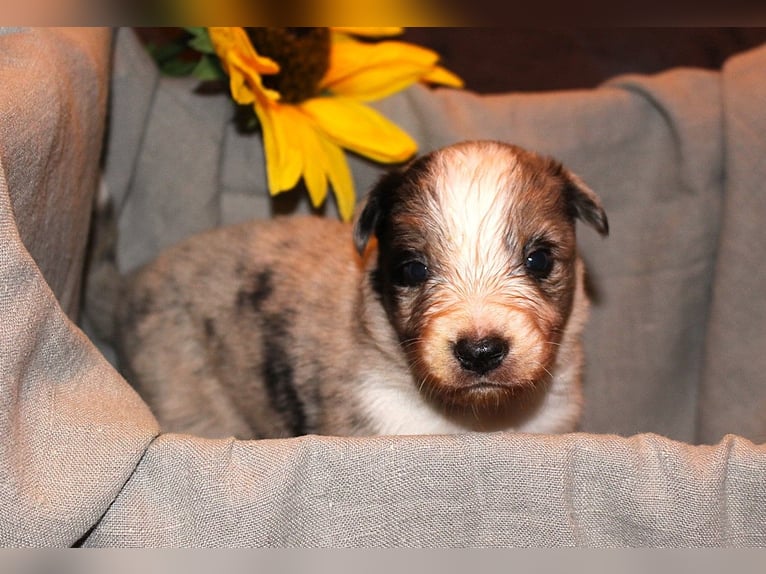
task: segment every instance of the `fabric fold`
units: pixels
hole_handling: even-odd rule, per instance
[[[594,90],[488,96],[415,87],[375,105],[388,118],[411,129],[423,151],[471,137],[502,139],[559,157],[603,197],[614,230],[607,241],[585,231],[578,237],[596,293],[587,334],[586,411],[582,433],[557,436],[510,434],[351,438],[310,436],[266,441],[213,440],[161,433],[150,410],[65,313],[77,300],[64,286],[77,277],[84,224],[79,218],[95,193],[98,156],[105,109],[100,106],[107,82],[108,31],[37,29],[1,37],[0,72],[15,75],[0,98],[0,228],[0,544],[7,546],[310,546],[333,547],[766,546],[766,461],[765,396],[763,240],[764,116],[766,49],[733,58],[719,74],[679,69],[656,77],[623,77]],[[220,148],[240,141],[225,128],[229,109],[185,92],[188,84],[150,80],[138,87],[140,125],[130,133],[125,149],[110,149],[123,208],[122,227],[148,240],[139,247],[124,244],[123,262],[138,265],[160,248],[192,232],[221,223],[221,180],[236,188],[242,182],[219,166],[250,167],[260,148],[253,145],[232,160]],[[45,129],[21,106],[38,101],[18,70],[30,58],[28,83],[45,67],[52,50],[62,78],[37,78],[54,84]],[[357,178],[375,178],[376,170],[352,163]],[[190,200],[183,190],[199,183],[194,205],[175,209]],[[72,232],[71,242],[55,240],[62,228]],[[179,107],[183,146],[176,145]],[[188,216],[176,228],[168,214]],[[137,69],[119,78],[125,87]]]
[[[106,79],[108,73],[109,33],[108,29],[24,29],[0,37],[0,77],[4,78],[0,106],[0,331],[0,545],[6,546],[69,546],[84,536],[105,512],[120,491],[158,430],[155,419],[141,400],[67,316],[76,314],[89,215],[98,179],[98,161],[105,117]]]

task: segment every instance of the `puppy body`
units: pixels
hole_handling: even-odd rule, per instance
[[[164,429],[213,437],[266,438],[312,433],[343,435],[455,433],[470,431],[508,430],[561,433],[575,429],[581,408],[580,375],[582,360],[579,338],[587,315],[583,265],[576,252],[574,218],[584,219],[606,234],[606,217],[596,196],[560,164],[512,146],[491,142],[469,142],[435,152],[384,178],[371,193],[354,227],[320,217],[290,218],[220,228],[192,238],[166,251],[135,277],[122,310],[122,356],[127,376],[152,407]]]

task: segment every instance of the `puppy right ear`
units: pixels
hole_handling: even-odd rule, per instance
[[[401,186],[403,175],[401,171],[395,170],[383,175],[378,182],[368,194],[357,214],[353,228],[353,238],[356,249],[361,256],[364,252],[371,237],[375,233],[383,211],[397,187]]]
[[[567,181],[566,191],[570,206],[575,216],[592,226],[600,235],[605,236],[609,234],[609,222],[605,211],[600,200],[594,191],[577,176],[568,170],[565,170]]]

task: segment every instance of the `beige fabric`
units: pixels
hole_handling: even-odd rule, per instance
[[[108,86],[104,81],[109,65],[109,32],[97,29],[51,28],[24,30],[0,35],[0,155],[3,161],[21,236],[65,310],[73,317],[78,309],[82,267],[90,219],[90,208],[97,181]]]
[[[387,114],[413,130],[425,148],[463,137],[500,137],[560,156],[599,191],[611,213],[613,236],[603,242],[584,232],[581,239],[599,293],[589,334],[588,411],[584,425],[589,433],[558,436],[488,435],[349,439],[322,437],[246,442],[160,434],[147,408],[64,313],[57,299],[65,296],[48,286],[60,261],[79,256],[67,237],[51,244],[33,223],[51,221],[64,230],[76,218],[73,205],[89,204],[93,186],[69,187],[53,176],[61,162],[76,173],[91,173],[99,150],[41,145],[51,135],[23,111],[37,82],[2,98],[0,197],[0,509],[0,541],[3,545],[170,546],[314,545],[329,546],[689,546],[766,544],[766,446],[752,443],[763,436],[764,356],[766,278],[761,270],[766,248],[757,231],[766,214],[762,196],[764,141],[762,106],[766,49],[733,59],[721,73],[679,70],[654,78],[621,78],[596,91],[482,98],[471,94],[415,89],[381,104]],[[72,111],[91,108],[106,80],[104,31],[34,31],[0,38],[2,71],[36,70],[43,53],[55,50],[60,75],[79,74],[68,103],[47,119],[63,142],[103,128],[103,111],[80,115]],[[132,183],[147,149],[164,154],[152,127],[126,138],[133,150],[119,149],[121,120],[111,126],[109,157],[120,159],[123,215],[141,201],[150,209],[153,199]],[[135,263],[167,240],[160,228],[175,238],[193,230],[173,228],[173,196],[165,195],[165,217],[146,213],[144,232],[157,235],[122,261]],[[223,221],[222,200],[201,182],[186,178],[190,191],[207,197],[217,216],[199,212],[199,227]],[[157,95],[123,102],[122,120],[143,123]],[[228,170],[223,192],[250,206],[243,182]],[[649,431],[715,445],[697,446],[649,433],[625,438],[604,432]],[[165,182],[173,180],[173,162],[153,161]],[[28,181],[41,182],[44,201],[36,202]],[[140,174],[142,185],[153,185],[150,169]],[[369,176],[366,166],[356,169],[359,183]],[[114,186],[115,163],[109,163],[107,177]],[[731,428],[746,436],[723,436]],[[27,118],[19,126],[6,118]]]
[[[766,48],[746,56],[729,61],[724,71],[722,84],[725,165],[721,221],[715,271],[712,281],[712,293],[699,402],[698,435],[705,440],[712,440],[726,432],[742,434],[758,442],[766,442],[766,303],[766,233],[763,228],[766,217],[766,116],[762,105],[766,100]]]
[[[87,541],[87,545],[405,547],[704,546],[762,546],[766,541],[766,447],[756,447],[742,438],[730,437],[715,447],[691,447],[649,434],[626,439],[614,436],[572,435],[541,437],[493,434],[489,435],[347,439],[316,437],[256,442],[208,441],[164,434],[154,442],[117,500]]]
[[[117,495],[158,429],[148,409],[65,315],[61,305],[75,313],[91,202],[95,188],[101,135],[104,124],[109,33],[103,30],[31,30],[0,36],[0,151],[3,160],[0,169],[0,435],[0,540],[3,545],[45,546],[74,544],[100,518]]]

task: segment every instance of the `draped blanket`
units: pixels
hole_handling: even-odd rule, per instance
[[[196,95],[187,80],[160,78],[129,32],[117,33],[112,67],[109,31],[33,29],[0,34],[0,384],[0,543],[6,546],[636,546],[761,546],[766,544],[766,290],[766,192],[766,48],[732,57],[720,71],[676,69],[654,76],[621,76],[593,90],[481,96],[469,92],[413,88],[377,104],[380,110],[414,135],[423,151],[465,139],[498,138],[558,157],[599,193],[609,214],[613,234],[605,241],[583,228],[579,239],[596,295],[586,336],[585,414],[580,433],[557,436],[494,433],[450,436],[344,438],[311,436],[263,441],[212,440],[161,433],[150,410],[75,323],[92,201],[97,187],[109,87],[112,91],[103,179],[116,204],[120,235],[115,254],[122,273],[151,259],[162,248],[204,228],[305,206],[267,199],[260,140],[237,134],[230,125],[226,98]],[[378,175],[378,168],[352,158],[357,188],[364,191]]]

